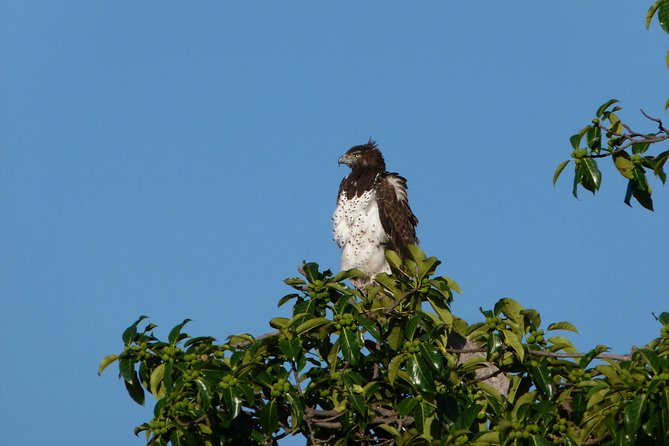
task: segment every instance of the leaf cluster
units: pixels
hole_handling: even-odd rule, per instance
[[[269,324],[278,331],[257,337],[247,334],[233,335],[220,344],[211,337],[192,337],[183,331],[188,319],[171,329],[165,342],[154,334],[155,326],[141,317],[123,333],[123,351],[102,360],[100,372],[115,361],[130,398],[142,405],[148,392],[156,399],[151,420],[137,427],[135,433],[145,433],[148,445],[272,445],[288,435],[302,435],[308,444],[487,445],[669,444],[665,434],[669,428],[669,313],[660,314],[661,336],[621,360],[602,357],[605,346],[579,355],[568,339],[553,332],[576,329],[565,321],[542,327],[539,313],[505,297],[491,310],[481,310],[484,320],[470,325],[453,315],[449,306],[459,288],[452,279],[435,274],[440,261],[411,246],[411,257],[403,260],[389,250],[387,257],[394,273],[378,275],[363,291],[347,286],[346,279],[356,276],[356,270],[332,275],[331,271],[320,271],[316,263],[303,263],[301,277],[285,280],[294,291],[280,299],[279,304],[293,303],[291,318],[273,318]],[[504,377],[504,386],[492,385],[495,377]]]
[[[573,194],[577,198],[579,185],[594,194],[599,190],[602,180],[602,174],[598,165],[597,159],[609,157],[620,175],[627,179],[627,186],[624,201],[630,207],[632,197],[646,209],[653,210],[652,189],[645,173],[650,172],[664,184],[667,178],[664,167],[669,155],[669,149],[655,155],[649,154],[648,150],[652,145],[669,139],[669,133],[660,120],[645,115],[649,119],[658,123],[658,132],[640,133],[633,130],[621,120],[617,113],[623,108],[617,105],[619,101],[611,99],[600,106],[590,124],[569,138],[572,150],[570,159],[564,161],[557,166],[553,178],[554,185],[565,168],[572,161],[574,165]]]

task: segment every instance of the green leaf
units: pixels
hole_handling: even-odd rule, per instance
[[[142,405],[144,404],[144,391],[141,385],[139,378],[136,373],[133,373],[133,377],[131,381],[125,380],[124,381],[125,386],[127,391],[130,396],[137,404]]]
[[[634,143],[632,146],[632,153],[635,154],[643,154],[647,151],[651,144],[650,142],[641,142],[639,143]]]
[[[365,275],[366,274],[359,270],[354,268],[354,269],[349,270],[341,271],[331,280],[334,282],[341,282],[347,279],[354,277],[364,277]]]
[[[225,405],[230,413],[230,417],[234,419],[238,416],[241,411],[242,405],[242,401],[241,396],[238,390],[233,387],[231,387],[224,390],[222,394]]]
[[[431,344],[424,342],[419,345],[420,355],[425,363],[429,364],[432,369],[439,374],[442,370],[443,364],[443,357],[441,353]]]
[[[269,435],[277,430],[279,422],[278,417],[278,411],[277,404],[274,400],[270,400],[267,404],[262,407],[260,414],[260,420],[262,428],[264,433]]]
[[[666,151],[659,154],[655,157],[655,165],[653,169],[655,175],[660,178],[663,184],[666,182],[667,177],[664,171],[663,167],[669,157],[669,151]]]
[[[651,6],[647,12],[646,16],[646,20],[645,24],[647,29],[649,29],[652,19],[660,5],[664,0],[656,0],[656,2],[651,5]]]
[[[633,195],[634,189],[636,188],[636,184],[635,180],[631,179],[628,182],[625,195],[624,202],[627,205],[631,207],[631,199]]]
[[[634,179],[633,169],[634,171],[634,165],[629,156],[626,152],[622,151],[620,152],[616,152],[613,156],[614,163],[616,167],[620,174],[626,178],[630,179]]]
[[[378,328],[373,321],[361,314],[359,313],[354,315],[356,321],[367,330],[367,331],[375,340],[380,340],[380,333]]]
[[[283,296],[279,301],[278,300],[277,307],[280,307],[289,301],[298,297],[299,297],[299,294],[293,293]]]
[[[431,296],[427,296],[427,300],[439,317],[439,318],[447,327],[451,327],[453,323],[453,317],[447,304],[443,300],[437,299]]]
[[[403,417],[407,415],[412,412],[412,411],[415,407],[417,403],[416,399],[414,398],[407,398],[403,400],[397,405],[397,408],[399,415]]]
[[[417,328],[418,327],[422,317],[420,314],[417,314],[407,321],[406,326],[406,336],[408,340],[413,340],[415,332]]]
[[[389,434],[393,437],[398,438],[400,438],[402,434],[401,434],[399,430],[392,426],[387,424],[380,424],[375,427],[384,431]]]
[[[506,330],[502,330],[501,332],[506,342],[515,352],[520,362],[522,362],[524,358],[524,349],[519,337],[516,333]]]
[[[595,126],[591,126],[586,133],[586,139],[587,145],[591,151],[595,153],[599,153],[601,146],[601,129]],[[611,114],[610,116],[616,116]]]
[[[272,328],[279,329],[284,329],[288,327],[289,325],[290,319],[282,317],[275,317],[270,320],[269,324]]]
[[[556,183],[560,175],[566,166],[569,164],[570,160],[565,160],[558,165],[554,173],[553,178],[553,185],[555,186]]]
[[[663,312],[658,316],[655,318],[664,325],[665,325],[669,324],[669,312]]]
[[[137,327],[139,323],[143,320],[149,317],[142,315],[130,326],[124,331],[122,335],[122,339],[125,345],[130,345],[134,338],[137,333]]]
[[[124,380],[131,383],[135,375],[134,364],[133,360],[130,358],[123,358],[118,360],[119,366],[119,374]]]
[[[581,161],[582,178],[581,183],[585,188],[594,194],[599,189],[601,182],[601,173],[598,168],[597,163],[593,158],[582,158]]]
[[[109,365],[118,360],[118,355],[114,354],[113,354],[106,356],[100,363],[100,364],[98,368],[98,375],[101,375],[102,373]]]
[[[286,397],[290,403],[291,409],[291,418],[293,425],[292,429],[295,433],[303,419],[304,415],[304,410],[303,405],[300,399],[291,394],[287,394]]]
[[[494,313],[498,314],[501,312],[514,322],[520,325],[521,321],[521,314],[524,309],[522,305],[513,299],[509,298],[502,298],[495,303],[494,309]]]
[[[173,446],[185,446],[183,442],[182,443],[182,438],[184,435],[182,431],[175,430],[170,433],[170,445]]]
[[[401,270],[402,266],[402,260],[398,254],[398,253],[392,250],[388,249],[386,250],[385,251],[385,257],[392,269],[397,270]]]
[[[355,411],[363,417],[366,413],[366,406],[364,398],[360,395],[355,393],[351,393],[347,398],[349,402]]]
[[[328,353],[326,360],[328,365],[332,371],[334,371],[336,367],[337,363],[339,359],[338,354],[340,350],[340,346],[339,342],[335,342],[332,346],[329,352]]]
[[[609,120],[610,124],[608,130],[612,133],[619,136],[622,132],[622,128],[623,124],[619,117],[615,113],[611,112],[605,112],[604,115]],[[601,136],[601,129],[600,134]],[[614,144],[617,145],[619,144]]]
[[[208,410],[211,406],[211,402],[212,398],[211,390],[208,384],[203,380],[203,379],[199,378],[195,380],[198,390],[198,394],[200,398],[201,403],[204,410]]]
[[[642,415],[644,411],[647,395],[643,394],[637,394],[634,399],[625,406],[624,413],[624,427],[625,433],[628,438],[629,442],[628,444],[635,444],[637,433],[639,429]]]
[[[297,334],[302,334],[312,330],[332,323],[332,321],[326,318],[320,317],[322,318],[316,318],[310,319],[297,326],[296,330]]]
[[[286,278],[285,280],[284,278],[284,283],[290,286],[294,287],[302,285],[305,285],[306,283],[303,279],[299,278]]]
[[[575,164],[575,171],[573,183],[572,193],[575,198],[578,198],[578,185],[581,184],[582,179],[584,174],[584,170],[582,166],[582,162],[579,160],[575,160],[580,164]]]
[[[461,295],[463,294],[463,293],[458,283],[454,280],[448,277],[443,277],[447,282],[448,287],[457,293]],[[449,292],[449,297],[451,297],[450,294]]]
[[[304,261],[300,269],[300,270],[310,283],[312,283],[318,279],[319,273],[319,266],[317,263],[311,262],[308,263]]]
[[[429,427],[431,423],[432,419],[430,416],[430,409],[428,405],[423,403],[418,403],[413,412],[414,421],[416,426],[416,429],[424,435],[429,435]]]
[[[486,358],[490,361],[494,353],[500,352],[504,349],[504,345],[501,340],[499,335],[496,333],[490,333],[488,337],[487,344],[487,351]]]
[[[429,257],[418,263],[417,277],[422,278],[420,279],[430,276],[435,273],[436,269],[441,263],[436,257]]]
[[[255,338],[249,334],[245,333],[240,333],[235,335],[229,335],[227,338],[229,344],[234,346],[238,345],[251,344],[255,343]]]
[[[429,368],[420,356],[414,355],[409,355],[407,362],[407,371],[412,384],[419,390],[423,392],[432,394],[435,393],[434,382],[432,374]]]
[[[294,361],[301,355],[302,350],[300,341],[297,339],[283,339],[279,342],[279,346],[281,350],[286,356],[289,360]]]
[[[577,333],[579,333],[577,329],[574,325],[570,323],[565,321],[560,321],[562,322],[557,322],[550,324],[547,328],[548,331],[555,330],[562,330],[571,331]]]
[[[626,204],[630,205],[629,200],[630,193],[643,207],[652,211],[653,211],[653,204],[651,196],[651,190],[647,182],[644,169],[636,165],[633,171],[634,175],[634,180],[630,180],[626,194],[625,201]]]
[[[407,354],[403,353],[404,354],[397,355],[392,358],[388,365],[388,380],[391,385],[394,385],[395,380],[403,362],[406,360]]]
[[[495,431],[496,432],[486,432],[482,434],[477,436],[473,446],[495,446],[501,443],[499,435],[499,432]]]
[[[425,254],[417,245],[413,244],[409,244],[408,246],[407,244],[407,249],[409,252],[411,256],[416,263],[420,263],[427,259]]]
[[[658,20],[663,30],[667,33],[669,33],[669,1],[664,0],[660,3],[657,14]]]
[[[661,374],[664,368],[662,363],[656,352],[650,349],[646,348],[642,348],[635,351],[635,355],[639,355],[643,357],[647,364],[648,364],[655,374]]]
[[[394,325],[391,329],[389,334],[388,334],[386,339],[391,349],[396,351],[399,350],[405,338],[404,330],[398,325]]]
[[[344,328],[341,332],[337,342],[340,346],[344,359],[353,365],[356,365],[360,354],[361,344],[357,332],[353,332],[348,328]]]
[[[573,149],[575,150],[579,148],[580,144],[580,143],[588,128],[588,127],[583,128],[579,133],[575,134],[570,137],[570,143]]]
[[[165,367],[163,378],[163,383],[165,387],[165,390],[167,393],[171,392],[173,385],[172,373],[173,371],[173,364],[168,362],[169,363],[162,363],[166,366]]]
[[[541,436],[536,435],[532,435],[529,439],[529,445],[534,446],[553,446],[554,443],[551,442],[547,440]]]
[[[552,400],[555,395],[555,385],[552,380],[550,374],[548,370],[545,366],[539,363],[535,366],[530,366],[530,372],[534,382],[537,387],[544,395],[548,400]]]
[[[159,400],[165,396],[164,387],[161,386],[164,377],[165,369],[165,364],[161,363],[151,372],[149,384],[149,388],[152,394],[156,400]]]
[[[181,340],[188,336],[180,332],[186,324],[192,320],[190,319],[185,319],[183,322],[175,326],[170,332],[168,336],[168,342],[173,345],[175,345]]]
[[[210,345],[217,340],[215,338],[208,336],[200,336],[198,337],[190,338],[189,340],[184,343],[184,347],[196,346],[203,345]]]
[[[604,111],[613,104],[620,102],[616,99],[611,99],[603,104],[599,107],[595,115],[599,118],[603,115]]]

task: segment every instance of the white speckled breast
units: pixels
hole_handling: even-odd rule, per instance
[[[384,254],[387,237],[381,223],[375,192],[372,190],[365,192],[362,196],[349,199],[344,190],[339,198],[337,207],[333,215],[334,231],[334,239],[342,250],[341,269],[345,270],[356,268],[371,276],[380,272],[390,272]]]

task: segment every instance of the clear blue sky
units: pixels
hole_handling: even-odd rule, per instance
[[[571,170],[554,188],[550,182],[555,165],[570,155],[568,137],[589,122],[598,105],[614,96],[624,101],[624,118],[643,131],[650,131],[637,109],[668,119],[662,108],[669,91],[669,72],[663,63],[669,37],[655,25],[647,32],[642,24],[650,1],[473,2],[439,1],[411,2],[63,1],[0,0],[0,297],[1,301],[0,436],[4,445],[142,445],[131,429],[150,417],[150,408],[136,406],[127,396],[114,367],[98,378],[96,370],[101,357],[121,350],[120,332],[141,314],[149,315],[161,333],[188,316],[190,334],[218,337],[243,331],[259,334],[269,331],[267,320],[290,311],[275,304],[289,290],[282,282],[306,259],[337,270],[339,254],[330,233],[337,186],[348,170],[336,160],[349,147],[375,137],[386,156],[388,168],[407,177],[424,251],[445,261],[439,271],[456,279],[466,293],[455,302],[454,311],[471,322],[479,320],[478,307],[490,308],[501,297],[512,297],[542,313],[545,322],[569,320],[581,329],[574,341],[581,350],[604,343],[621,353],[656,336],[659,328],[650,313],[668,310],[669,268],[669,190],[654,179],[656,213],[623,205],[625,182],[605,163],[603,191],[594,199],[583,191],[580,202],[570,196]]]

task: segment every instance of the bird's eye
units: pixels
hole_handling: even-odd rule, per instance
[[[361,156],[361,153],[355,153],[355,157],[358,158],[362,157]]]

